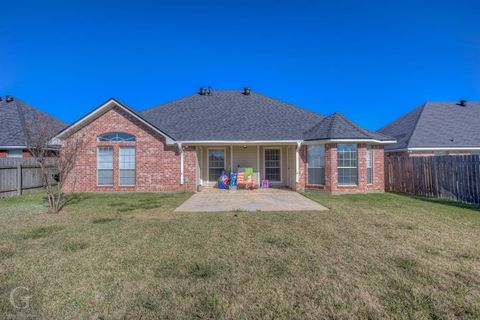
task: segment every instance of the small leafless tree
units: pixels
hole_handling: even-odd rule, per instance
[[[75,166],[79,154],[84,144],[83,136],[79,134],[62,141],[51,141],[61,128],[61,126],[57,120],[43,114],[37,114],[35,115],[30,115],[30,119],[25,119],[26,129],[26,141],[28,149],[39,166],[42,177],[42,183],[47,195],[49,208],[52,213],[58,213],[63,207],[66,201],[66,197],[62,190],[66,182]]]

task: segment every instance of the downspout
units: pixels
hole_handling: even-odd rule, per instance
[[[177,144],[180,151],[180,184],[183,185],[184,183],[184,152],[182,147],[182,143],[180,142],[177,143]]]
[[[296,156],[296,183],[299,183],[299,158],[300,158],[299,154],[302,142],[303,141],[297,141]]]

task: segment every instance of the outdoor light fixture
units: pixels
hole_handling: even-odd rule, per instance
[[[247,147],[247,145],[243,145],[243,149],[246,149]]]

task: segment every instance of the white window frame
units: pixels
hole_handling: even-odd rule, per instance
[[[367,178],[367,185],[372,185],[374,182],[374,154],[373,150],[374,150],[372,145],[366,145],[366,158]],[[371,180],[369,183],[369,178],[368,171],[369,167],[371,170]],[[357,152],[357,157],[358,155],[358,150]],[[369,165],[369,161],[370,163],[370,168]]]
[[[359,171],[358,164],[359,163],[358,158],[358,144],[352,143],[346,143],[344,144],[337,144],[337,185],[340,186],[347,186],[345,187],[352,186],[358,186],[359,175]],[[341,168],[338,164],[338,158],[339,150],[338,146],[341,145],[356,145],[356,165],[355,167],[347,167],[343,166]],[[357,182],[354,184],[350,184],[340,183],[339,180],[340,175],[338,173],[338,169],[352,169],[355,168],[357,171]]]
[[[307,163],[306,161],[307,171],[306,184],[310,186],[324,186],[325,184],[326,177],[325,174],[325,153],[326,151],[325,144],[310,144],[312,145],[307,145]],[[315,146],[315,147],[319,146],[323,146],[323,158],[324,156],[323,163],[323,167],[314,167],[310,167],[309,163],[308,162],[308,156],[309,148]],[[317,169],[321,169],[323,168],[324,172],[324,182],[323,184],[319,184],[309,183],[309,170],[310,168]]]
[[[23,149],[8,149],[7,152],[7,158],[23,158]],[[18,152],[19,150],[19,153],[12,154],[11,152],[13,151]]]
[[[226,155],[227,157],[226,147],[210,147],[208,148],[207,149],[207,177],[206,177],[209,184],[215,183],[218,181],[210,181],[210,168],[209,155],[209,151],[212,150],[223,150],[224,154],[224,161],[223,169],[227,170],[226,169]]]
[[[137,179],[136,172],[137,172],[136,167],[136,147],[134,146],[121,146],[119,147],[118,160],[118,182],[119,186],[126,187],[132,187],[136,186]],[[133,169],[135,174],[134,175],[134,179],[135,183],[133,184],[122,184],[121,181],[121,173],[120,175],[121,170],[133,170],[131,169],[122,169],[121,166],[122,162],[121,161],[121,150],[124,149],[133,149],[134,151],[134,162],[135,168]]]
[[[263,179],[266,179],[266,174],[265,176],[266,168],[266,150],[279,150],[280,160],[279,169],[280,167],[280,179],[279,181],[269,180],[269,182],[274,183],[283,183],[283,178],[282,159],[283,158],[282,149],[284,148],[280,147],[266,147],[264,148],[263,149],[263,170],[262,175],[263,173]]]
[[[114,186],[114,176],[115,156],[115,151],[113,146],[98,146],[97,149],[96,158],[97,156],[96,163],[97,161],[96,174],[96,185],[99,187],[110,187]],[[99,150],[102,148],[107,148],[112,149],[112,184],[99,184]]]

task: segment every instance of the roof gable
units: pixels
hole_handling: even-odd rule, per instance
[[[166,139],[167,144],[174,144],[174,139],[170,136],[146,120],[126,105],[113,98],[111,98],[81,118],[71,125],[67,127],[58,134],[53,140],[61,139],[60,140],[65,138],[82,128],[86,125],[94,121],[101,116],[110,110],[116,107],[120,108],[128,113],[141,122],[145,124],[151,128],[158,133],[164,136]]]
[[[428,102],[423,105],[413,110],[378,131],[390,135],[397,137],[398,143],[387,147],[390,150],[410,148],[463,148],[480,147],[480,126],[478,125],[480,120],[480,102],[467,102],[465,106],[461,106],[454,102]]]
[[[393,141],[394,139],[388,136],[362,128],[348,119],[342,114],[337,112],[327,117],[310,129],[304,133],[305,140],[375,140],[380,142]]]
[[[5,147],[26,147],[27,141],[27,137],[29,133],[35,134],[35,130],[38,126],[33,125],[41,119],[44,121],[49,121],[53,128],[53,130],[59,131],[66,126],[66,123],[34,107],[19,99],[15,99],[9,102],[5,101],[0,101],[0,146]]]

